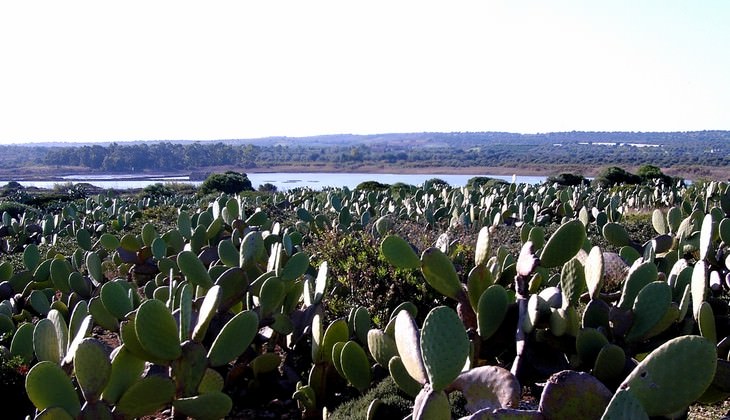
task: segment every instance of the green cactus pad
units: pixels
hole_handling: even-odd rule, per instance
[[[699,254],[701,260],[706,260],[713,250],[713,241],[717,233],[717,227],[713,219],[711,214],[707,214],[704,218],[702,224],[700,234],[700,241],[699,246],[700,256]]]
[[[173,381],[167,378],[156,376],[148,376],[136,382],[122,395],[113,411],[114,416],[122,415],[125,418],[136,418],[152,414],[164,407],[168,404],[172,402],[175,394],[175,385]]]
[[[397,345],[394,339],[382,330],[378,329],[372,329],[368,331],[367,339],[368,349],[372,356],[379,365],[387,368],[391,358],[398,355]]]
[[[467,292],[470,304],[475,311],[478,306],[479,299],[485,290],[494,283],[491,273],[487,268],[486,265],[477,265],[469,273],[467,279]]]
[[[314,295],[312,301],[313,304],[319,304],[323,298],[327,288],[328,284],[328,265],[326,261],[323,261],[319,267],[317,276],[315,280],[315,286]]]
[[[198,387],[198,392],[201,394],[205,393],[212,392],[222,391],[224,387],[224,379],[215,369],[208,368],[205,372],[201,381]]]
[[[118,281],[111,281],[103,284],[100,290],[100,294],[102,302],[108,311],[114,316],[119,319],[123,319],[128,313],[134,309],[133,305],[128,296],[127,289]]]
[[[457,273],[451,261],[446,254],[436,248],[428,248],[423,253],[421,257],[421,269],[426,280],[434,289],[443,295],[451,298],[457,300],[464,294],[464,290],[460,281]]]
[[[360,343],[367,344],[367,338],[371,323],[371,319],[368,311],[365,307],[359,306],[358,307],[352,308],[348,316],[348,326],[351,332],[353,333]]]
[[[420,267],[421,262],[417,255],[409,243],[397,235],[389,235],[382,240],[380,248],[382,254],[390,264],[398,268],[407,269],[414,269]]]
[[[500,285],[492,285],[486,289],[479,299],[477,307],[477,321],[479,334],[482,340],[485,340],[492,336],[500,327],[506,315],[509,304],[509,299],[506,290]]]
[[[659,416],[671,414],[684,409],[703,394],[712,382],[717,364],[717,355],[715,347],[710,341],[702,337],[689,335],[675,338],[668,341],[649,354],[628,376],[619,387],[628,391],[640,402],[649,416]],[[676,384],[683,384],[679,388]]]
[[[489,228],[486,226],[481,228],[478,235],[476,244],[475,249],[475,265],[480,266],[485,264],[489,258],[491,250],[491,239],[489,233]]]
[[[655,209],[652,214],[652,223],[653,227],[657,233],[661,235],[669,233],[669,226],[667,220],[665,216],[660,209]]]
[[[77,306],[77,310],[80,311],[79,316],[83,315],[82,319],[78,321],[78,325],[73,325],[72,335],[69,335],[70,339],[68,346],[68,350],[62,362],[63,365],[70,365],[73,360],[76,351],[79,345],[83,340],[91,335],[93,327],[93,320],[91,315],[85,314],[80,310],[78,308],[81,304],[81,301]],[[75,318],[71,321],[77,322]],[[73,315],[77,315],[75,310]]]
[[[693,267],[691,279],[691,292],[693,313],[696,320],[698,319],[699,313],[699,309],[706,296],[708,287],[707,270],[706,265],[704,261],[698,261]]]
[[[231,240],[221,240],[218,244],[217,248],[219,257],[222,263],[228,267],[238,267],[240,262],[240,252],[236,247]]]
[[[111,376],[112,366],[103,344],[99,341],[93,338],[86,338],[80,342],[77,348],[73,359],[75,376],[86,402],[93,403],[97,401],[108,382]]]
[[[32,420],[73,420],[74,418],[67,411],[60,407],[51,407],[41,411],[40,410]],[[86,411],[82,411],[78,417],[78,419],[82,419],[92,418],[96,420],[107,420],[101,416],[87,417],[83,417],[86,415]],[[108,420],[112,420],[110,416]]]
[[[101,258],[99,256],[96,252],[89,252],[86,257],[85,261],[86,263],[87,269],[91,278],[97,285],[102,283],[104,280]]]
[[[111,371],[109,379],[101,395],[102,399],[111,404],[115,404],[118,400],[130,386],[140,379],[145,367],[145,361],[135,356],[128,351],[124,344],[116,349],[112,354]]]
[[[256,313],[252,311],[242,311],[229,320],[224,326],[214,341],[208,353],[208,358],[212,367],[216,367],[221,366],[233,360],[243,353],[253,340],[258,330],[259,319]]]
[[[179,397],[190,397],[194,396],[208,366],[208,360],[206,357],[206,349],[202,344],[189,340],[182,343],[182,355],[171,363],[171,375],[174,379],[176,384],[176,395]]]
[[[632,342],[638,341],[642,338],[656,325],[660,322],[669,308],[672,294],[671,289],[665,282],[657,281],[647,285],[640,291],[635,300],[632,310],[634,314],[634,321],[626,337],[627,341]]]
[[[432,420],[447,419],[451,417],[451,410],[448,398],[443,391],[431,389],[431,387],[427,385],[419,392],[415,399],[413,408],[412,419],[421,420]]]
[[[390,374],[397,386],[404,392],[412,398],[418,394],[422,388],[422,384],[415,380],[407,371],[400,357],[398,356],[392,357],[387,366]]]
[[[342,366],[341,352],[346,342],[338,342],[333,345],[332,361],[332,365],[334,366],[338,373],[342,378],[346,378]]]
[[[712,307],[709,302],[702,302],[698,311],[697,321],[701,335],[713,343],[717,343],[717,338],[716,323],[714,313]]]
[[[402,363],[411,377],[418,382],[422,384],[426,383],[428,379],[421,352],[420,339],[420,335],[416,324],[412,317],[408,311],[402,310],[397,313],[395,320],[395,338],[398,351]]]
[[[114,250],[120,246],[120,242],[118,238],[112,234],[108,233],[103,233],[99,239],[99,243],[108,251]]]
[[[593,366],[598,355],[605,345],[609,344],[608,340],[602,333],[595,329],[591,328],[582,328],[579,332],[576,338],[576,351],[582,363],[588,366]]]
[[[256,231],[252,231],[245,235],[241,242],[239,258],[239,266],[242,268],[247,268],[253,266],[265,256],[266,250],[263,238],[260,232]]]
[[[623,226],[617,223],[609,222],[604,225],[602,229],[602,233],[604,237],[608,242],[614,246],[619,247],[630,245],[631,240],[627,231]]]
[[[51,280],[56,288],[64,293],[67,293],[71,291],[71,287],[68,283],[68,276],[71,274],[72,268],[70,263],[64,259],[54,258],[51,262]]]
[[[27,322],[18,326],[13,336],[10,347],[10,354],[13,356],[20,357],[23,361],[23,363],[29,364],[32,360],[34,356],[33,343],[34,324]]]
[[[30,294],[28,298],[28,302],[33,310],[41,316],[45,317],[48,313],[50,309],[50,302],[47,295],[43,292],[39,290],[33,290]]]
[[[581,221],[576,219],[562,224],[549,239],[545,245],[540,256],[540,264],[542,267],[551,268],[559,266],[565,263],[578,253],[582,246],[586,238],[586,234],[585,227]]]
[[[607,344],[599,352],[592,371],[593,376],[594,376],[606,384],[614,384],[620,378],[626,362],[626,356],[624,351],[621,347],[614,344]]]
[[[560,278],[561,289],[564,296],[563,302],[563,307],[572,306],[576,306],[577,305],[581,295],[586,289],[586,281],[584,268],[577,258],[573,258],[563,265]]]
[[[180,270],[193,285],[199,286],[205,289],[209,289],[213,284],[208,271],[199,258],[191,251],[181,251],[177,257],[177,263]]]
[[[24,265],[28,271],[34,271],[39,265],[41,260],[41,256],[37,245],[30,243],[32,244],[27,245],[23,253],[23,261]]]
[[[603,420],[622,420],[626,419],[639,420],[649,420],[649,418],[640,401],[639,401],[629,392],[625,390],[618,390],[609,403],[601,418]]]
[[[521,387],[515,376],[508,370],[498,366],[481,366],[469,370],[460,374],[447,390],[447,392],[453,389],[460,390],[468,402],[464,407],[472,413],[487,408],[518,408],[521,392]]]
[[[61,345],[52,321],[47,318],[37,321],[33,334],[33,344],[36,357],[39,361],[49,361],[55,363],[59,363],[61,359]]]
[[[730,218],[723,218],[720,222],[718,228],[720,240],[726,244],[730,244]]]
[[[651,262],[644,262],[640,264],[632,266],[625,281],[623,286],[621,298],[618,305],[622,309],[627,310],[633,307],[635,299],[641,290],[647,285],[657,280],[658,276],[658,271],[656,265]]]
[[[227,394],[220,392],[212,392],[191,397],[175,399],[172,404],[175,411],[195,419],[206,420],[217,420],[226,417],[232,408],[233,404],[232,400]]]
[[[604,279],[603,275],[604,271],[604,261],[603,254],[598,246],[591,249],[584,263],[585,282],[591,299],[597,299],[603,286]]]
[[[359,344],[353,341],[348,341],[342,348],[340,355],[341,364],[344,375],[350,384],[361,392],[364,392],[370,386],[371,376],[370,363],[366,353]]]
[[[284,266],[281,273],[281,279],[285,281],[291,281],[297,279],[305,273],[309,267],[309,255],[304,252],[298,252],[291,256]]]
[[[195,326],[191,337],[193,341],[202,342],[207,332],[209,325],[216,313],[222,299],[222,288],[216,285],[211,287],[207,292],[199,309],[197,322]]]
[[[546,419],[591,419],[600,417],[611,400],[612,392],[602,383],[590,374],[568,370],[565,370],[552,375],[547,381],[541,396],[538,410],[543,413]]]
[[[582,318],[582,327],[587,328],[592,328],[596,329],[600,327],[608,330],[609,326],[609,316],[611,308],[605,301],[598,299],[592,299],[586,306]]]
[[[177,325],[169,310],[162,301],[152,299],[148,300],[141,304],[137,311],[134,321],[134,327],[139,343],[144,350],[154,357],[162,360],[171,361],[181,356],[181,350]]]
[[[262,284],[259,296],[260,309],[261,317],[264,318],[269,316],[276,311],[278,311],[283,303],[286,296],[286,285],[279,277],[272,277],[265,280]]]
[[[40,361],[29,370],[25,381],[25,387],[28,397],[35,407],[40,411],[53,407],[60,407],[73,417],[78,416],[81,410],[81,406],[75,390],[70,378],[56,363],[49,361]]]
[[[420,344],[423,361],[426,369],[431,387],[437,391],[445,389],[461,372],[469,355],[470,346],[468,337],[461,321],[454,310],[444,305],[431,310],[424,321],[421,333],[421,340]]]
[[[321,358],[316,361],[321,361],[332,362],[332,353],[334,344],[338,342],[344,342],[348,341],[350,335],[349,328],[346,321],[343,319],[339,319],[332,322],[325,331],[322,339],[321,354],[320,353]]]

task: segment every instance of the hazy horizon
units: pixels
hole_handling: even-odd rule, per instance
[[[730,24],[730,2],[716,0],[694,3],[672,0],[593,2],[558,0],[550,2],[514,1],[469,1],[449,3],[415,1],[350,3],[332,1],[247,3],[227,1],[213,3],[132,1],[114,5],[84,0],[67,3],[48,2],[10,2],[0,17],[0,53],[5,59],[0,71],[0,144],[14,143],[218,140],[329,135],[440,132],[505,132],[526,134],[579,131],[614,132],[673,132],[730,130]]]

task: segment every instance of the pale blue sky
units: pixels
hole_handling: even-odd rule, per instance
[[[615,131],[674,131],[730,129],[730,1],[450,1],[218,1],[214,2],[154,1],[99,2],[93,1],[4,1],[0,9],[0,142],[216,139],[349,133],[444,131],[504,131],[525,133],[580,130]]]

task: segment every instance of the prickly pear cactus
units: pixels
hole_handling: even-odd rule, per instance
[[[618,388],[627,391],[640,402],[649,416],[658,416],[672,414],[684,409],[701,396],[711,383],[715,373],[717,362],[717,355],[715,347],[709,340],[699,336],[681,336],[668,341],[649,354],[629,375]]]

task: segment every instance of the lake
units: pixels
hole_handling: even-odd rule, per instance
[[[415,185],[419,185],[432,178],[439,178],[454,186],[464,186],[471,177],[478,176],[486,176],[512,182],[513,176],[490,175],[409,174],[343,173],[248,173],[247,175],[255,189],[262,184],[269,183],[275,185],[279,191],[301,187],[309,187],[315,189],[321,189],[325,187],[344,187],[353,188],[362,182],[371,180],[387,184],[393,184],[399,182]],[[117,174],[113,175],[74,175],[64,176],[62,181],[19,181],[25,187],[53,188],[56,184],[86,182],[98,187],[108,189],[138,189],[156,183],[162,183],[173,182],[200,185],[203,181],[190,181],[187,176],[179,176],[171,177],[163,175],[150,175],[140,180],[140,175],[130,174]],[[535,184],[544,182],[547,177],[541,176],[515,176],[514,182],[521,183]],[[5,185],[8,181],[0,181],[0,185]]]

